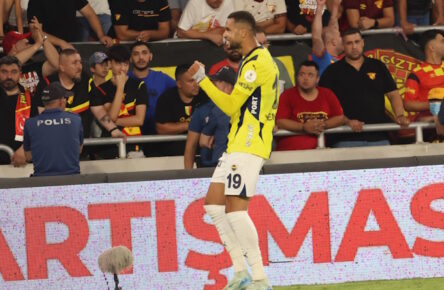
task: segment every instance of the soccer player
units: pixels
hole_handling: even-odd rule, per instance
[[[253,16],[244,10],[231,13],[228,17],[223,37],[233,49],[240,48],[243,58],[238,74],[238,78],[230,95],[218,90],[205,74],[203,65],[197,61],[190,67],[189,72],[216,105],[230,117],[231,127],[228,137],[227,152],[219,159],[219,163],[214,172],[205,201],[205,209],[215,225],[222,241],[231,258],[235,273],[233,278],[224,289],[272,289],[267,280],[262,261],[256,229],[247,212],[249,200],[255,193],[258,177],[265,160],[270,156],[272,140],[272,131],[274,126],[279,94],[278,84],[279,74],[278,69],[267,49],[259,46],[255,36],[255,21]],[[246,267],[243,252],[252,271],[252,281]]]

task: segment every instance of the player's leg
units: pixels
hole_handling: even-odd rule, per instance
[[[255,194],[258,177],[263,164],[263,159],[247,154],[238,154],[230,156],[228,161],[232,170],[227,176],[226,197],[226,206],[227,216],[231,226],[240,244],[246,255],[248,263],[252,271],[253,283],[245,289],[271,289],[268,283],[265,272],[260,251],[258,235],[255,226],[247,212],[250,198]]]
[[[228,221],[225,211],[225,197],[224,193],[225,189],[225,175],[223,165],[223,157],[220,164],[215,170],[207,195],[206,194],[204,209],[211,218],[218,231],[220,238],[231,258],[235,274],[234,278],[230,280],[225,289],[245,289],[251,280],[247,270],[245,261],[241,247]]]

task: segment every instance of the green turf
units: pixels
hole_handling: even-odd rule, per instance
[[[273,286],[273,290],[399,290],[437,290],[444,289],[444,278],[431,278],[429,279],[415,279],[405,280],[383,281],[377,281],[355,282],[337,284],[321,285],[279,286]]]

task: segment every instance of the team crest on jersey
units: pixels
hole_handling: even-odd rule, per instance
[[[376,73],[367,73],[368,77],[372,80],[375,80],[376,76]]]
[[[74,96],[69,96],[67,102],[70,106],[72,104],[74,100]]]
[[[251,82],[250,83],[255,81],[257,76],[255,71],[253,70],[248,70],[247,72],[246,70],[244,77],[247,82]]]
[[[236,171],[237,169],[237,167],[234,163],[232,166],[232,171]]]
[[[115,14],[115,17],[116,21],[120,20],[121,16],[121,14]]]
[[[377,0],[376,2],[375,0],[375,5],[378,9],[382,9],[383,4],[383,0]]]

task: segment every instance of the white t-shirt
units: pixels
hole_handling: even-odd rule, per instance
[[[111,12],[109,6],[108,1],[104,0],[87,0],[90,5],[93,9],[95,11],[96,15],[105,14],[107,15],[111,15]],[[77,10],[76,15],[78,17],[82,17],[82,16]]]
[[[209,31],[210,29],[220,27],[225,27],[225,25],[228,15],[234,11],[233,0],[224,0],[219,8],[214,9],[209,6],[205,0],[190,0],[184,10],[179,22],[178,27],[183,30],[194,29],[203,32]]]
[[[273,19],[276,15],[285,14],[287,11],[286,7],[285,0],[265,0],[262,2],[257,2],[253,0],[236,0],[235,3],[235,11],[245,10],[251,13],[255,17],[256,22],[260,22],[264,21],[268,19]]]

